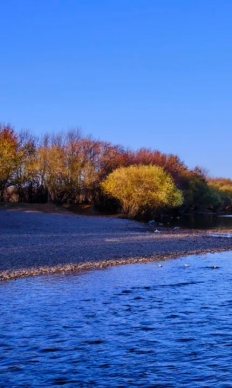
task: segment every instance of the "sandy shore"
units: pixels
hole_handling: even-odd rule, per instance
[[[28,210],[0,210],[0,280],[8,280],[20,277],[59,272],[86,270],[96,268],[102,268],[112,265],[163,260],[187,255],[232,250],[232,239],[224,237],[221,230],[217,230],[221,237],[211,237],[212,231],[189,230],[183,229],[166,229],[158,228],[160,232],[155,233],[148,229],[147,225],[133,221],[108,217],[102,217],[80,216],[68,213],[50,214]]]

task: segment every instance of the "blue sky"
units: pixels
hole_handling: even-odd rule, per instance
[[[36,135],[79,127],[84,135],[92,135],[94,139],[104,140],[134,149],[145,147],[176,154],[191,168],[198,165],[208,170],[211,176],[232,177],[231,157],[232,137],[232,0],[9,0],[0,2],[1,21],[0,26],[0,122],[10,123],[18,130],[27,128]]]

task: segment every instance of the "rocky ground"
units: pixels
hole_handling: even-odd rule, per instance
[[[0,215],[0,280],[6,280],[24,276],[70,271],[77,271],[105,267],[112,265],[161,260],[192,254],[232,250],[232,238],[228,238],[224,231],[220,230],[207,231],[182,229],[167,229],[160,227],[157,232],[145,224],[133,221],[111,217],[75,215],[65,211],[45,213],[31,208],[1,208]],[[217,231],[220,237],[210,236]],[[232,231],[226,231],[226,233],[232,233]]]

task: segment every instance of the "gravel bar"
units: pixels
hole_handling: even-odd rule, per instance
[[[223,235],[223,230],[204,231],[200,230],[158,228],[159,232],[149,229],[148,225],[134,221],[114,217],[88,216],[77,215],[70,213],[45,213],[28,210],[0,210],[0,280],[15,279],[21,277],[55,273],[64,273],[68,271],[80,271],[106,267],[114,265],[143,262],[158,261],[193,254],[198,254],[232,250],[232,239]],[[221,238],[209,235],[216,232]]]

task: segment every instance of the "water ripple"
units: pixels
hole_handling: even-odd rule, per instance
[[[232,308],[231,283],[232,277],[232,252],[214,255],[211,254],[163,262],[162,272],[156,264],[140,264],[118,267],[76,275],[58,275],[24,279],[0,284],[1,289],[0,308],[1,313],[0,328],[0,387],[7,387],[130,387],[213,387],[226,388],[232,386],[232,372],[230,365],[232,354],[232,334],[231,330]],[[186,261],[190,267],[183,270]],[[217,271],[210,271],[205,269],[220,269]]]

